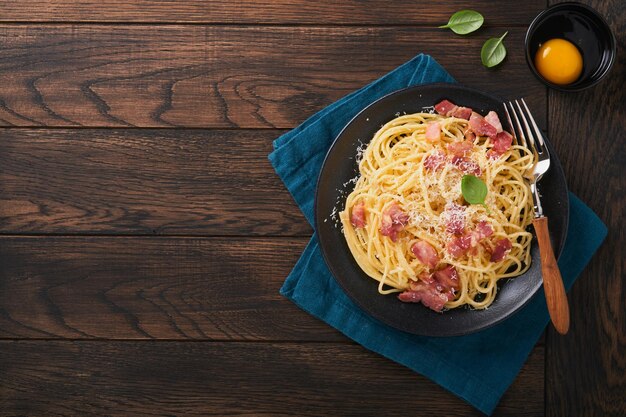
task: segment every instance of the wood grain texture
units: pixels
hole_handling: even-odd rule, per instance
[[[445,24],[452,13],[468,7],[468,3],[460,0],[449,0],[437,6],[409,0],[399,0],[391,2],[375,0],[346,0],[342,1],[324,0],[317,1],[297,0],[240,0],[236,1],[220,0],[203,1],[199,0],[128,0],[83,0],[79,2],[70,0],[30,0],[25,2],[12,0],[0,2],[0,21],[41,22],[134,22],[226,23],[315,24],[408,24],[423,24],[440,25]],[[492,7],[493,3],[487,0],[474,0],[470,7],[486,14],[488,24],[527,24],[545,5],[545,1],[533,0],[524,3],[524,7],[518,7],[519,3],[513,0],[500,1],[497,7]]]
[[[1,237],[0,245],[0,338],[40,338],[159,339],[341,341],[347,340],[330,327],[307,314],[279,294],[279,289],[308,242],[307,238],[289,239],[222,238],[204,239],[181,238],[51,237]]]
[[[613,33],[619,38],[623,40],[623,31],[626,24],[626,5],[623,1],[617,0],[579,0],[578,2],[585,4],[593,8],[604,17],[612,28]],[[549,5],[567,2],[571,0],[548,0]]]
[[[90,25],[0,25],[0,125],[33,126],[164,127],[291,128],[337,99],[378,78],[423,51],[432,55],[461,83],[511,98],[527,95],[533,109],[545,109],[545,88],[529,73],[523,53],[524,27],[510,27],[506,42],[509,52],[505,63],[496,69],[485,69],[480,62],[480,50],[486,37],[501,35],[505,28],[487,28],[478,34],[462,37],[439,29],[413,27],[298,27]],[[543,125],[545,121],[545,110],[536,114]]]
[[[308,242],[308,238],[249,238],[61,237],[0,237],[0,339],[123,339],[234,340],[347,341],[344,337],[327,325],[305,313],[279,294],[279,289]]]
[[[306,244],[310,228],[266,160],[272,138],[338,98],[375,79],[422,51],[430,53],[462,83],[511,98],[524,96],[548,133],[564,166],[571,190],[589,204],[610,227],[608,239],[571,291],[572,329],[564,338],[549,330],[546,350],[540,342],[496,411],[495,416],[626,416],[626,286],[626,252],[624,156],[626,3],[614,1],[588,1],[608,19],[618,37],[618,61],[610,78],[594,89],[578,94],[548,93],[529,73],[521,50],[525,26],[546,2],[473,2],[470,6],[486,15],[486,28],[466,38],[433,27],[469,4],[456,0],[429,5],[416,1],[330,0],[225,1],[13,0],[0,5],[0,126],[38,127],[35,129],[0,129],[0,233],[178,235],[221,235],[225,237],[43,237],[0,236],[0,340],[0,415],[377,415],[480,415],[470,406],[423,377],[359,347],[281,297],[277,291]],[[478,58],[483,40],[510,30],[506,43],[510,56],[498,70],[483,69]],[[135,127],[162,128],[198,127],[218,130],[131,129]],[[102,127],[115,129],[68,129],[76,127]]]
[[[0,233],[42,233],[71,234],[75,233],[221,235],[293,235],[310,236],[311,228],[269,163],[267,156],[272,150],[271,141],[285,131],[273,130],[235,130],[215,131],[193,130],[95,129],[57,130],[0,129]]]
[[[546,416],[626,416],[626,310],[624,306],[626,287],[624,280],[626,273],[626,228],[624,220],[626,209],[626,178],[624,174],[626,136],[626,95],[623,87],[626,82],[626,58],[623,52],[626,48],[626,4],[622,2],[596,2],[589,3],[606,16],[618,40],[617,61],[609,77],[592,89],[576,94],[549,92],[549,128],[550,136],[563,162],[570,189],[591,207],[607,225],[609,232],[606,240],[587,268],[574,285],[569,295],[571,310],[571,329],[567,336],[558,336],[552,331],[548,332],[547,343],[546,396]]]
[[[541,271],[543,279],[543,286],[545,293],[546,301],[552,324],[557,331],[561,334],[565,334],[569,331],[570,317],[568,301],[563,281],[554,253],[550,239],[549,230],[549,223],[547,217],[539,217],[532,220],[540,252]]]
[[[483,415],[426,378],[353,344],[312,343],[303,345],[258,343],[232,343],[112,342],[107,344],[88,342],[51,342],[46,345],[32,342],[0,342],[0,415],[108,415],[269,416],[382,416],[406,416],[408,409],[413,416],[443,415],[452,417]],[[534,350],[519,376],[506,394],[493,416],[541,416],[543,412],[543,373],[544,349],[539,347]]]

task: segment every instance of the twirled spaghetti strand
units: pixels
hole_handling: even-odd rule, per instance
[[[360,175],[354,189],[347,197],[344,210],[340,214],[346,241],[356,261],[365,273],[379,282],[379,293],[386,294],[405,291],[423,272],[433,272],[413,254],[411,248],[418,241],[426,242],[435,249],[439,257],[439,265],[452,265],[458,273],[459,287],[452,298],[445,303],[446,309],[467,305],[479,309],[488,307],[496,296],[498,280],[519,275],[529,269],[531,234],[526,230],[532,219],[531,195],[523,174],[533,163],[533,154],[523,146],[513,145],[502,156],[490,158],[488,152],[493,146],[493,140],[485,135],[466,139],[469,126],[468,120],[427,113],[417,113],[397,117],[378,130],[367,147],[359,164]],[[463,256],[452,256],[447,247],[454,235],[447,231],[445,209],[451,204],[462,205],[466,230],[470,230],[480,222],[488,222],[494,234]],[[465,172],[450,162],[448,145],[470,140],[472,145],[465,156],[480,167],[480,177],[488,189],[485,205],[471,205],[464,201],[461,191],[461,180]],[[381,232],[384,213],[395,203],[409,217],[396,241]],[[504,237],[511,242],[511,249],[502,260],[492,262],[493,242]],[[429,170],[424,164],[426,158],[437,153],[446,155],[446,162],[436,170]],[[364,209],[364,225],[355,228],[350,216],[355,204],[362,204]],[[426,140],[426,128],[433,122],[439,123],[441,134],[438,140]]]

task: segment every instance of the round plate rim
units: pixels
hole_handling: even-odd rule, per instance
[[[443,328],[438,332],[420,332],[411,327],[404,326],[400,323],[393,323],[373,311],[359,299],[353,295],[341,280],[337,278],[337,271],[321,238],[324,234],[320,232],[319,202],[320,186],[327,163],[338,142],[348,128],[372,107],[397,95],[412,92],[419,94],[419,90],[430,88],[452,89],[480,95],[503,104],[504,100],[497,96],[477,89],[459,84],[441,83],[429,83],[402,88],[391,92],[377,99],[363,108],[353,117],[344,126],[334,139],[324,158],[316,183],[314,205],[314,229],[318,237],[320,250],[333,278],[339,285],[349,298],[368,315],[385,324],[402,331],[416,335],[434,337],[449,337],[466,335],[490,328],[512,316],[528,304],[531,300],[537,296],[542,285],[542,279],[537,280],[530,292],[529,296],[502,315],[491,319],[484,323],[460,330],[456,330],[448,328]],[[569,202],[566,200],[566,214],[564,219],[560,243],[556,256],[558,260],[562,252],[569,225]],[[560,171],[561,177],[565,179],[562,165],[553,151],[551,157],[553,163],[551,168]],[[550,149],[554,150],[548,138],[544,135]],[[566,180],[564,182],[564,193],[568,193]],[[533,245],[536,245],[535,238],[533,238]],[[474,311],[468,308],[468,312]]]

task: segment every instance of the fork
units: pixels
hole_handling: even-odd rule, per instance
[[[518,143],[532,151],[535,157],[536,162],[528,172],[531,192],[533,197],[535,215],[533,221],[539,247],[544,288],[548,310],[555,329],[561,334],[566,334],[569,328],[569,307],[561,275],[553,251],[548,232],[548,218],[544,216],[539,192],[536,184],[548,170],[550,166],[550,155],[542,135],[528,107],[522,97],[523,110],[518,99],[513,102],[503,103],[508,122]]]

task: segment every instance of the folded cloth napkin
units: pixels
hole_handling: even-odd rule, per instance
[[[513,381],[549,321],[543,291],[539,292],[523,309],[498,325],[470,335],[442,338],[417,336],[394,329],[367,315],[349,299],[334,279],[323,259],[316,236],[314,235],[281,289],[281,293],[306,311],[324,321],[360,344],[429,378],[460,397],[484,413],[490,415],[503,394]],[[303,124],[274,141],[274,150],[269,156],[270,161],[310,223],[313,224],[315,186],[323,160],[331,144],[345,124],[362,109],[377,99],[393,91],[416,84],[455,81],[431,56],[421,54],[381,78],[341,99],[307,119]],[[570,287],[605,238],[607,229],[594,213],[574,195],[570,194],[570,217],[568,234],[559,263],[566,288]]]

